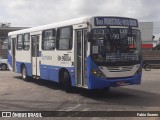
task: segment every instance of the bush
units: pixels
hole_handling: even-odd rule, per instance
[[[160,44],[156,45],[154,48],[153,46],[153,50],[160,50]]]

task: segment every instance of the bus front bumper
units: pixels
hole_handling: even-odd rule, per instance
[[[141,82],[141,76],[143,75],[139,74],[137,74],[131,77],[123,78],[115,78],[111,79],[105,78],[101,78],[91,75],[89,80],[88,87],[90,89],[101,89],[111,87],[125,86],[128,85],[139,85]]]

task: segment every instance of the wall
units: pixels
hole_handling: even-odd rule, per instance
[[[153,37],[153,22],[141,22],[140,21],[139,26],[141,33],[142,45],[142,49],[149,50],[151,50],[153,47],[153,39],[152,41]]]

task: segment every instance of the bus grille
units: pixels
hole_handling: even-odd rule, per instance
[[[108,67],[106,68],[110,71],[108,72],[121,72],[132,71],[134,67],[135,66],[116,66],[114,67]]]

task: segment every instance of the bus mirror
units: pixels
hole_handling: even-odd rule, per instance
[[[92,33],[90,32],[87,33],[88,42],[91,42],[92,37]]]
[[[129,26],[127,36],[130,37],[132,36],[132,28],[130,27]]]

